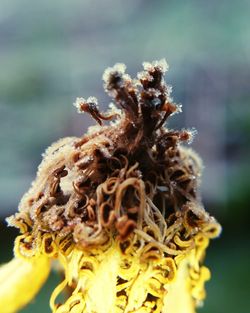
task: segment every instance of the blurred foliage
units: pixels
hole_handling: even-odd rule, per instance
[[[124,62],[128,67],[128,72],[134,75],[142,62],[165,57],[171,66],[166,80],[173,85],[173,98],[183,104],[183,114],[172,119],[170,127],[197,127],[198,135],[193,144],[204,160],[203,194],[206,206],[220,221],[224,228],[223,238],[210,246],[207,262],[212,267],[213,279],[208,285],[208,298],[203,312],[247,312],[250,306],[248,296],[250,289],[249,279],[246,275],[249,262],[249,252],[244,248],[250,245],[246,238],[249,234],[249,222],[248,197],[250,182],[249,168],[250,146],[250,108],[249,104],[250,58],[250,0],[190,1],[159,0],[153,1],[140,0],[70,1],[62,0],[33,2],[29,0],[2,0],[0,4],[0,141],[1,147],[0,160],[1,172],[0,179],[1,219],[15,212],[21,197],[34,178],[37,167],[41,160],[41,154],[50,143],[64,136],[81,135],[91,123],[88,117],[78,116],[71,105],[77,96],[97,96],[104,109],[111,100],[103,93],[101,78],[103,70],[117,62]],[[2,262],[11,258],[11,248],[15,233],[2,224],[0,230],[0,258]],[[53,275],[36,302],[22,312],[44,312],[49,293],[57,278]]]

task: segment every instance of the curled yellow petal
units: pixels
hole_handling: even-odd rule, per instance
[[[89,312],[104,313],[173,313],[194,313],[196,305],[202,302],[204,298],[204,282],[209,279],[209,271],[204,267],[193,268],[196,264],[197,251],[194,249],[189,253],[184,255],[182,260],[178,260],[178,265],[172,257],[161,256],[145,260],[138,258],[136,251],[137,247],[131,247],[130,253],[122,253],[115,242],[111,242],[109,246],[93,255],[91,251],[81,250],[74,248],[70,254],[66,256],[59,255],[59,260],[65,273],[65,278],[63,282],[57,286],[52,295],[50,301],[50,305],[53,313],[85,313]],[[57,298],[69,286],[72,292],[64,303],[58,303]]]
[[[15,258],[8,263],[0,267],[0,312],[9,313],[15,312],[23,307],[30,302],[40,289],[46,280],[49,274],[50,268],[49,261],[47,257],[41,257],[34,260],[27,260],[19,258]]]

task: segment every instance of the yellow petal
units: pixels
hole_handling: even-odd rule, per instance
[[[40,257],[33,260],[27,260],[19,258],[15,258],[8,263],[0,267],[0,312],[9,313],[15,312],[20,309],[32,300],[44,283],[49,275],[50,267],[49,261],[47,257]]]
[[[153,259],[143,263],[137,256],[129,254],[122,254],[116,245],[112,245],[105,251],[99,251],[95,256],[89,255],[87,251],[73,249],[72,253],[63,259],[63,265],[65,272],[65,279],[54,291],[52,295],[50,304],[53,313],[85,313],[89,312],[104,313],[184,313],[195,313],[196,300],[203,300],[204,281],[208,279],[208,271],[204,268],[198,268],[199,271],[194,279],[190,277],[190,268],[192,268],[192,259],[195,255],[195,250],[190,254],[185,255],[181,261],[176,265],[175,260],[169,257],[163,257],[155,260]],[[56,299],[63,291],[67,285],[73,288],[73,292],[64,304],[56,305]]]
[[[190,283],[188,279],[189,274],[188,271],[188,265],[186,260],[184,260],[180,263],[176,279],[173,283],[168,286],[168,291],[167,295],[164,300],[163,312],[180,313],[194,313],[195,309],[194,302],[191,295],[191,288]]]

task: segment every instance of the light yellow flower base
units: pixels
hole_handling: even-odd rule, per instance
[[[69,312],[86,313],[171,313],[194,313],[196,305],[201,303],[205,297],[204,284],[210,277],[208,269],[204,266],[200,267],[199,263],[199,259],[204,253],[204,249],[208,243],[208,239],[200,235],[196,237],[197,246],[191,250],[185,255],[180,255],[174,258],[170,257],[163,257],[158,259],[146,260],[141,260],[139,251],[131,251],[125,255],[121,252],[114,242],[104,251],[99,250],[88,252],[75,249],[67,256],[59,253],[59,259],[66,274],[65,279],[54,291],[51,298],[51,308],[53,313],[65,313]],[[73,292],[62,306],[57,304],[56,298],[67,286],[72,288]]]
[[[18,251],[22,251],[19,238],[16,241],[16,258],[0,268],[0,282],[1,286],[0,297],[0,313],[13,313],[28,303],[36,294],[48,276],[50,268],[49,259],[58,259],[61,269],[65,274],[65,279],[56,287],[51,296],[50,305],[53,313],[187,313],[194,313],[196,306],[200,304],[205,297],[204,282],[210,278],[209,270],[200,264],[204,256],[204,252],[210,240],[205,235],[199,234],[195,236],[195,247],[185,253],[170,257],[163,256],[156,258],[143,259],[140,249],[131,246],[126,253],[122,253],[117,242],[112,241],[98,249],[81,250],[76,247],[72,247],[65,251],[61,249],[64,245],[65,241],[58,246],[54,244],[53,249],[49,251],[50,258],[44,254],[44,249],[32,257],[23,257]],[[64,304],[58,303],[57,299],[60,294],[66,295],[65,291],[70,291]]]
[[[17,311],[30,302],[40,289],[46,280],[49,274],[50,270],[49,259],[45,256],[31,260],[25,260],[21,258],[15,258],[10,262],[0,267],[0,313],[12,313]]]

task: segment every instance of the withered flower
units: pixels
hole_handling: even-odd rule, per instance
[[[98,126],[93,127],[81,138],[69,137],[60,140],[47,149],[34,182],[21,201],[18,213],[8,219],[9,224],[19,228],[21,234],[15,241],[15,259],[0,268],[0,310],[5,313],[17,311],[31,300],[47,278],[52,263],[58,262],[56,267],[64,276],[63,280],[51,294],[50,306],[53,313],[117,313],[148,312],[187,313],[195,312],[195,307],[201,304],[205,297],[204,282],[210,278],[209,270],[202,264],[209,241],[220,233],[220,225],[203,208],[198,191],[202,167],[201,160],[194,151],[184,145],[192,140],[193,132],[188,130],[171,130],[164,126],[170,116],[181,111],[181,107],[172,102],[170,91],[163,78],[167,68],[165,60],[142,64],[144,69],[135,80],[125,73],[125,65],[119,64],[106,70],[103,77],[105,89],[120,109],[113,104],[107,113],[100,113],[96,98],[77,98],[75,105],[80,113],[87,112],[98,122]],[[60,303],[57,296],[64,294],[64,302]],[[112,120],[109,125],[103,125],[105,120]]]

